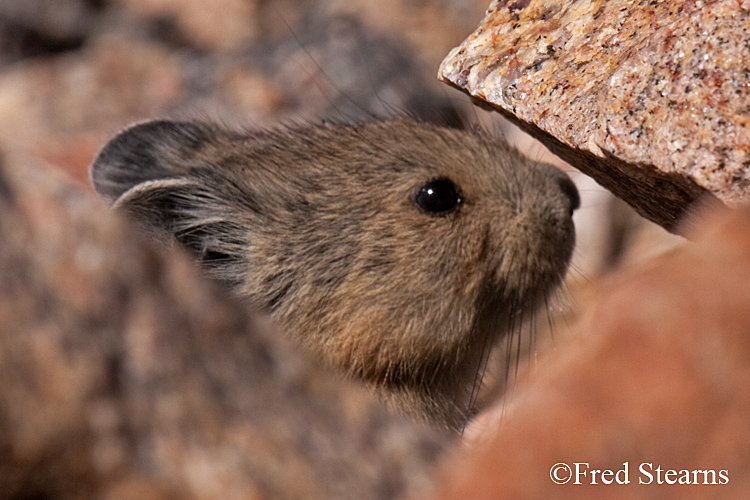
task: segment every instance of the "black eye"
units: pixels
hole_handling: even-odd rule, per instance
[[[446,215],[455,210],[462,201],[460,191],[454,182],[447,178],[439,178],[428,183],[421,187],[417,193],[415,201],[419,208],[429,215],[436,216]]]

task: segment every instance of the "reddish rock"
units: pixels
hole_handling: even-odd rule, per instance
[[[689,232],[697,241],[602,283],[594,302],[557,349],[542,356],[527,380],[520,383],[509,400],[499,403],[494,420],[486,416],[485,426],[474,439],[474,447],[449,459],[440,495],[428,497],[441,499],[556,498],[667,499],[746,498],[750,482],[750,286],[750,208],[715,211]],[[566,463],[575,471],[575,463],[587,463],[588,474],[558,486],[550,478],[550,469],[557,463]],[[603,484],[601,473],[593,477],[591,470],[622,470],[627,463],[629,484]],[[660,485],[656,467],[662,468]],[[692,483],[680,486],[679,479]],[[566,478],[562,468],[557,477]]]

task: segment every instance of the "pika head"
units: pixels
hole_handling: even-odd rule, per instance
[[[251,131],[231,131],[209,123],[156,121],[138,124],[120,133],[103,148],[90,169],[95,189],[116,208],[139,220],[156,238],[178,242],[192,251],[208,272],[253,306],[268,311],[289,335],[328,364],[375,389],[391,405],[417,417],[457,429],[473,413],[471,392],[488,349],[507,333],[509,326],[534,310],[563,279],[575,243],[571,214],[579,205],[577,189],[567,176],[553,167],[528,160],[504,142],[481,131],[461,131],[402,118],[353,124],[324,124]]]

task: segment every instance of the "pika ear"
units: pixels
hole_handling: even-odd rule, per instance
[[[221,181],[218,176],[209,176],[204,165],[196,157],[214,131],[208,125],[165,121],[155,121],[137,125],[125,130],[110,141],[102,150],[91,166],[91,177],[96,191],[117,209],[140,223],[153,236],[163,241],[177,241],[193,252],[216,277],[233,283],[239,274],[235,268],[243,259],[246,236],[239,218],[220,190]]]
[[[186,172],[191,153],[195,154],[214,133],[213,129],[206,124],[159,120],[137,124],[122,131],[107,143],[90,166],[90,178],[95,189],[108,203],[113,203],[133,187],[144,182],[168,178]]]

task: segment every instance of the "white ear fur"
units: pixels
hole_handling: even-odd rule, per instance
[[[186,190],[196,187],[196,182],[183,177],[175,178],[161,179],[143,182],[132,187],[113,203],[112,208],[118,210],[125,206],[133,206],[144,202],[150,197],[156,197],[160,192]]]

